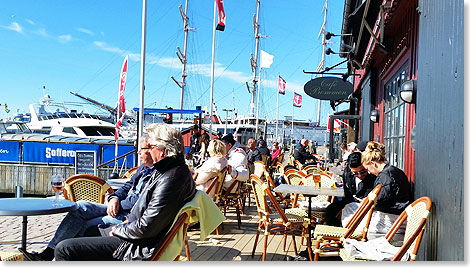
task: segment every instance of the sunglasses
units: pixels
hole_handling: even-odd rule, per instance
[[[362,170],[357,172],[352,172],[352,174],[357,176],[358,175],[360,174],[361,175],[367,174],[367,170],[365,169]]]

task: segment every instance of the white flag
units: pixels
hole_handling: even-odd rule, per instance
[[[273,60],[274,56],[269,54],[266,52],[262,50],[261,49],[260,62],[260,68],[270,68],[270,67],[273,62]]]

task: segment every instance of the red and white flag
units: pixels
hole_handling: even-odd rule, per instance
[[[296,107],[301,107],[302,101],[302,96],[300,94],[294,93],[293,105]]]
[[[286,82],[281,76],[279,76],[278,83],[278,92],[279,94],[283,94],[283,95],[285,94],[285,90]]]
[[[224,31],[225,27],[225,23],[226,19],[223,4],[223,0],[215,0],[217,5],[219,15],[218,18],[218,24],[215,30]]]
[[[341,125],[341,121],[337,119],[334,119],[334,123],[333,128],[334,133],[340,133]],[[330,131],[330,121],[331,119],[329,114],[328,121],[327,130]]]
[[[126,56],[122,66],[120,75],[119,92],[117,110],[117,119],[115,133],[115,140],[118,140],[119,134],[119,130],[122,124],[122,121],[124,117],[125,113],[125,103],[124,94],[126,82],[127,75],[128,57],[129,56]]]

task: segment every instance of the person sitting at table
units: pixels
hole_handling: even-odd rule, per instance
[[[142,163],[131,178],[123,186],[107,197],[107,204],[103,204],[81,200],[77,202],[77,209],[68,213],[60,224],[52,239],[41,253],[33,252],[23,252],[26,259],[33,261],[52,261],[54,257],[54,251],[57,244],[61,241],[66,239],[88,235],[99,235],[97,227],[100,224],[117,224],[122,222],[129,213],[139,197],[143,189],[154,171],[153,166],[153,160],[149,152],[149,146],[148,135],[144,134],[140,140],[141,147],[138,153]]]
[[[196,181],[195,179],[197,189],[205,192],[208,188],[212,181],[211,177],[212,178],[216,179],[218,174],[227,166],[226,152],[226,148],[224,143],[218,139],[214,139],[209,142],[208,148],[208,152],[210,156],[202,165],[194,170],[197,174]],[[215,188],[207,195],[213,197],[215,193]]]
[[[405,173],[398,168],[387,163],[385,157],[385,145],[372,141],[367,144],[366,150],[362,154],[361,161],[363,166],[368,172],[377,176],[374,183],[374,187],[380,184],[382,188],[378,196],[370,224],[368,236],[369,239],[384,236],[401,213],[411,202],[411,186]],[[348,207],[349,203],[343,210],[342,220],[344,225],[350,216],[357,208],[353,205]],[[399,240],[404,230],[404,224],[398,231],[396,236]]]
[[[233,182],[234,179],[244,182],[249,180],[249,174],[247,166],[247,156],[245,150],[241,146],[239,142],[235,141],[234,136],[230,133],[222,137],[222,141],[225,143],[227,152],[228,164],[227,174],[225,178],[224,184],[223,186],[224,190],[227,190]]]
[[[341,199],[337,198],[326,208],[325,215],[325,220],[327,225],[336,226],[341,226],[341,211],[345,206],[347,204],[353,202],[357,202],[366,197],[373,189],[376,176],[372,174],[368,174],[367,170],[364,167],[361,162],[361,152],[352,152],[347,159],[347,164],[346,168],[350,171],[345,170],[343,178],[343,187],[345,196]]]
[[[55,250],[56,261],[117,260],[148,260],[154,253],[170,228],[178,212],[185,204],[193,199],[196,193],[195,185],[190,172],[184,160],[185,149],[181,133],[170,126],[162,123],[148,125],[147,130],[150,137],[149,151],[154,162],[154,173],[125,221],[108,228],[108,236],[92,237],[82,237],[64,240],[59,243]]]
[[[306,147],[308,146],[308,140],[306,139],[302,139],[299,144],[295,147],[294,154],[294,159],[295,159],[301,163],[304,166],[311,164],[316,164],[316,157],[306,151]],[[314,161],[307,163],[305,162],[308,160],[310,159]]]

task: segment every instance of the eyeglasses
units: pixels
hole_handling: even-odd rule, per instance
[[[353,172],[352,170],[352,174],[356,176],[360,174],[361,175],[367,174],[367,170],[365,169],[362,170],[357,172]]]

